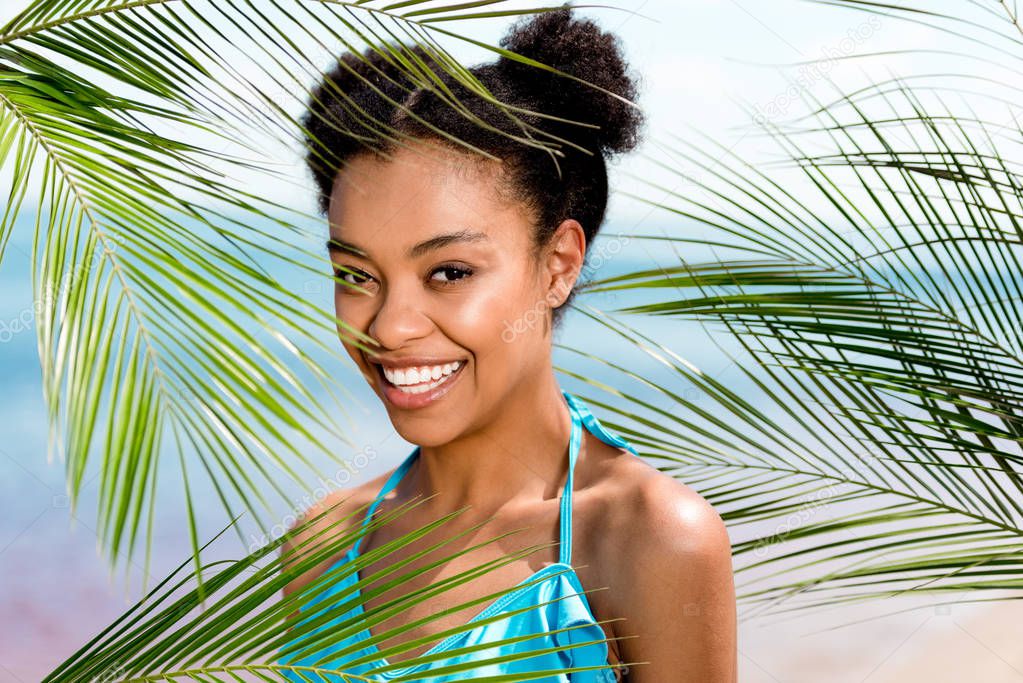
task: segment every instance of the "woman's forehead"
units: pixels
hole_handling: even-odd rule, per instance
[[[440,184],[458,181],[485,185],[496,182],[503,176],[503,164],[499,161],[459,151],[448,145],[419,141],[384,152],[368,151],[350,157],[341,166],[335,179],[334,190],[338,190],[338,182],[344,187],[358,187],[366,189],[366,185],[383,177],[402,179],[414,176],[428,183]]]
[[[486,235],[493,242],[519,241],[530,221],[523,207],[502,200],[494,185],[496,181],[493,173],[465,171],[466,165],[474,162],[459,162],[439,155],[423,156],[404,152],[385,162],[365,154],[354,160],[339,173],[332,193],[328,214],[332,239],[361,245],[369,252],[367,242],[379,243],[383,240],[403,250],[413,249],[416,243],[439,235],[467,231]]]

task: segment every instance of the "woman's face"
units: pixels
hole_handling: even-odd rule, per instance
[[[336,177],[329,206],[330,254],[340,282],[335,285],[335,308],[339,320],[375,339],[381,345],[368,353],[349,343],[350,333],[341,333],[344,346],[384,404],[397,431],[410,442],[426,446],[444,444],[477,425],[486,424],[507,397],[536,388],[551,371],[549,312],[565,300],[580,270],[586,242],[578,221],[566,220],[537,260],[533,255],[531,222],[523,206],[503,201],[495,194],[496,164],[482,168],[453,151],[415,146],[418,152],[401,148],[386,160],[365,153],[350,161]]]

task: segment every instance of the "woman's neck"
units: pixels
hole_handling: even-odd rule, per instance
[[[477,512],[471,516],[490,515],[509,503],[520,500],[539,500],[557,497],[567,475],[567,456],[571,425],[570,411],[552,371],[530,386],[520,387],[494,407],[485,426],[444,445],[433,447],[421,447],[417,461],[406,477],[411,491],[426,496],[436,495],[425,504],[433,513],[444,514],[468,505]]]

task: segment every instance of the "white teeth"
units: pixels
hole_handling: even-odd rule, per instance
[[[438,386],[461,367],[463,361],[459,361],[440,365],[405,368],[399,369],[383,368],[384,375],[388,381],[406,393],[415,394],[430,390]]]

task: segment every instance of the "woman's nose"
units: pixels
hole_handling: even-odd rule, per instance
[[[414,294],[393,289],[383,296],[367,331],[374,338],[382,344],[384,348],[395,349],[403,347],[409,342],[428,335],[434,325],[424,308],[424,303]]]

